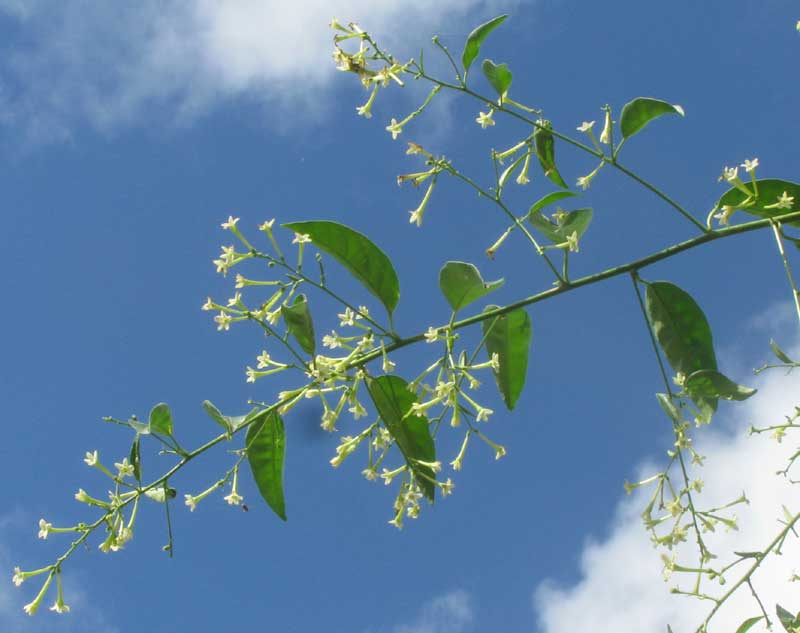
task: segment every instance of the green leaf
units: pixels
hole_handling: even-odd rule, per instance
[[[503,279],[485,283],[479,271],[473,264],[462,262],[449,261],[442,268],[439,275],[439,285],[444,295],[454,312],[458,312],[462,308],[477,300],[503,285]]]
[[[203,406],[207,414],[228,433],[233,432],[233,426],[229,417],[223,415],[210,401],[207,400],[203,402]]]
[[[264,411],[261,415],[248,429],[246,438],[247,456],[257,487],[271,509],[283,520],[287,521],[283,485],[283,476],[286,442],[284,424],[280,416],[275,411]]]
[[[795,364],[781,349],[773,339],[770,339],[770,346],[773,352],[778,359],[784,363],[789,364]]]
[[[484,320],[482,325],[486,348],[490,357],[497,352],[499,359],[499,371],[494,372],[496,381],[504,401],[509,410],[513,409],[522,391],[525,381],[532,335],[532,328],[529,315],[522,307],[501,316]],[[488,306],[485,311],[496,309],[498,306]]]
[[[745,633],[751,629],[754,625],[764,618],[763,614],[762,616],[753,617],[746,620],[737,628],[736,633]]]
[[[669,282],[648,282],[646,286],[646,312],[656,338],[669,363],[675,372],[681,372],[687,377],[700,369],[717,370],[717,365],[710,327],[703,312],[691,296],[679,287]],[[716,398],[699,396],[691,398],[702,409],[708,407],[712,411],[716,410]]]
[[[482,63],[482,71],[490,84],[499,95],[501,102],[505,97],[512,82],[512,74],[506,63],[495,65],[492,60],[486,59]]]
[[[391,375],[384,375],[376,378],[367,377],[366,384],[372,400],[387,429],[394,439],[424,494],[433,503],[435,495],[435,484],[436,474],[430,467],[419,464],[416,460],[436,462],[434,441],[430,433],[429,422],[425,416],[410,414],[412,405],[417,402],[417,396],[408,389],[408,383],[400,377]]]
[[[342,224],[326,221],[289,222],[281,225],[300,234],[308,234],[314,245],[337,260],[383,303],[390,315],[396,307],[399,300],[399,280],[390,260],[378,247],[365,236]]]
[[[529,210],[529,215],[532,215],[538,211],[565,198],[574,197],[581,195],[571,191],[556,191],[548,194],[543,197],[531,206]]]
[[[308,307],[308,302],[305,294],[299,294],[292,305],[285,305],[281,306],[281,312],[288,329],[292,334],[302,349],[307,353],[313,356],[315,352],[315,337],[313,324],[311,314]]]
[[[657,393],[656,397],[660,405],[665,412],[672,420],[674,422],[678,424],[682,422],[682,417],[679,411],[670,398],[668,394],[662,393]]]
[[[469,70],[472,64],[479,54],[482,43],[490,33],[507,19],[508,15],[501,15],[477,27],[469,34],[462,55],[462,62],[464,69],[464,78],[465,82]]]
[[[140,440],[141,435],[137,433],[132,444],[129,456],[129,463],[133,466],[134,476],[141,485],[141,463]]]
[[[173,424],[170,410],[168,405],[164,403],[158,403],[151,411],[149,417],[149,427],[151,432],[159,433],[168,436],[172,436],[173,432]]]
[[[561,224],[553,222],[540,212],[531,213],[528,218],[532,225],[545,236],[554,243],[564,243],[571,234],[576,233],[579,239],[588,228],[593,216],[592,209],[587,208],[567,212],[566,216]]]
[[[650,98],[636,98],[624,106],[621,113],[620,122],[620,128],[623,138],[627,139],[637,133],[651,121],[666,114],[677,114],[684,117],[684,112],[682,107],[678,105],[674,105],[661,100]]]
[[[715,210],[720,210],[724,206],[729,206],[761,218],[768,218],[800,210],[800,184],[778,179],[757,179],[756,184],[758,195],[755,199],[734,187],[728,190],[718,201]],[[785,193],[794,199],[790,209],[765,209],[766,206],[774,205],[780,196]],[[745,185],[749,190],[753,189],[752,181],[745,181]],[[788,223],[793,226],[800,226],[800,222],[795,221]]]
[[[534,133],[534,143],[537,157],[546,177],[559,186],[566,189],[568,186],[561,176],[555,164],[554,151],[555,141],[551,131],[551,125],[549,121],[543,120]]]
[[[698,396],[712,399],[721,398],[729,400],[743,401],[755,394],[757,390],[740,385],[732,381],[721,373],[714,370],[698,370],[689,375],[686,379],[684,386],[693,397]]]
[[[778,604],[776,604],[776,613],[785,630],[789,633],[797,633],[797,628],[800,624],[800,621],[792,614]]]

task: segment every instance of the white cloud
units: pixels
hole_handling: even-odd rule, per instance
[[[14,566],[21,564],[19,558],[25,558],[19,547],[11,548],[8,543],[18,540],[21,533],[36,534],[37,522],[29,513],[18,508],[0,517],[0,593],[0,630],[4,633],[85,633],[118,633],[119,629],[109,621],[108,617],[89,602],[84,587],[86,580],[82,572],[68,566],[64,573],[65,602],[71,607],[69,615],[57,615],[47,611],[56,598],[55,584],[52,585],[37,614],[32,617],[23,612],[22,606],[34,598],[45,576],[40,576],[29,579],[19,587],[15,587],[11,581]]]
[[[398,45],[407,37],[412,46],[401,54],[414,54],[443,23],[448,31],[462,32],[489,14],[516,4],[518,0],[303,0],[288,2],[276,0],[143,0],[133,3],[112,3],[90,0],[0,0],[0,17],[23,37],[0,57],[0,124],[22,128],[33,141],[69,137],[74,127],[87,124],[109,133],[121,125],[138,124],[151,126],[190,121],[228,99],[240,97],[265,105],[265,117],[278,128],[288,123],[287,113],[301,109],[306,116],[321,113],[319,94],[336,75],[330,56],[332,35],[327,24],[334,15],[343,20],[355,20],[383,37],[402,36],[389,44]],[[459,29],[456,22],[468,14],[470,23]]]
[[[617,514],[605,540],[587,543],[582,553],[580,569],[581,580],[572,586],[560,587],[545,581],[534,591],[534,606],[542,633],[565,633],[574,631],[576,621],[592,622],[590,629],[597,633],[628,631],[664,632],[668,623],[676,633],[694,631],[710,610],[710,603],[668,593],[668,587],[678,584],[688,591],[694,579],[687,574],[675,574],[668,585],[661,580],[659,551],[653,549],[638,517],[646,503],[644,491],[620,502]],[[714,534],[710,540],[712,551],[719,552],[762,550],[780,530],[781,505],[785,504],[794,512],[800,511],[796,490],[785,479],[774,474],[796,450],[797,437],[790,433],[780,446],[766,434],[749,437],[747,431],[751,424],[760,427],[783,423],[785,415],[793,413],[800,391],[800,377],[775,370],[754,381],[761,391],[743,404],[721,404],[727,412],[710,428],[701,429],[695,440],[698,450],[708,458],[705,466],[696,473],[707,483],[700,498],[704,507],[733,500],[744,489],[752,502],[750,506],[737,506],[740,531]],[[776,602],[795,612],[800,609],[797,584],[788,582],[789,575],[800,570],[798,540],[790,537],[785,544],[783,557],[770,557],[752,579],[770,614],[774,614]],[[745,585],[711,622],[710,632],[728,632],[736,630],[743,620],[761,613]],[[693,562],[696,545],[691,544],[679,550],[678,562]],[[729,572],[726,587],[707,585],[715,596],[722,593],[740,576]],[[651,474],[658,468],[649,466],[642,470]]]
[[[393,633],[462,633],[468,630],[474,619],[474,614],[469,594],[462,590],[458,590],[440,596],[430,601],[422,607],[416,619],[412,622],[395,627]]]

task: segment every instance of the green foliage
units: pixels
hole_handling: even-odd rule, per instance
[[[396,307],[400,296],[398,277],[390,260],[375,244],[362,234],[341,224],[327,221],[288,222],[282,226],[301,234],[308,234],[316,247],[332,256],[352,274],[374,295],[383,303],[390,315]]]
[[[248,414],[241,416],[227,416],[222,414],[214,404],[207,400],[203,404],[204,409],[209,416],[213,420],[223,428],[226,433],[230,434],[234,432],[243,425],[249,423],[254,417],[260,413],[260,409],[252,409]]]
[[[286,446],[284,423],[281,417],[275,411],[265,411],[256,416],[247,431],[246,440],[247,457],[255,481],[259,491],[271,509],[283,520],[287,521],[283,485],[283,476]]]
[[[521,393],[525,383],[532,332],[530,317],[525,309],[521,308],[500,316],[483,320],[482,325],[486,348],[489,355],[498,354],[499,360],[499,370],[494,372],[497,384],[504,401],[509,410],[513,409]],[[496,309],[498,306],[487,306],[486,311]]]
[[[140,443],[141,435],[137,433],[132,444],[129,455],[129,463],[133,466],[134,476],[139,483],[141,483],[142,472],[141,469],[141,452]]]
[[[588,228],[593,216],[592,209],[587,208],[585,209],[579,209],[564,213],[565,217],[559,222],[553,222],[540,212],[529,213],[528,219],[533,226],[553,243],[564,243],[571,234],[576,233],[578,238],[582,236]]]
[[[439,278],[439,283],[441,290],[454,312],[456,312],[502,286],[504,282],[502,279],[485,283],[479,271],[473,264],[462,262],[451,261],[446,263],[440,271]]]
[[[167,404],[163,403],[158,403],[151,411],[149,417],[149,428],[151,432],[159,433],[168,436],[173,436],[173,425],[171,412]]]
[[[748,195],[737,187],[730,188],[717,202],[715,210],[719,210],[726,206],[741,210],[758,217],[768,218],[791,212],[800,210],[800,184],[780,179],[756,179],[755,184],[757,195],[755,193],[752,182],[745,182],[744,186],[753,193]],[[778,200],[784,194],[794,198],[789,208],[779,208],[775,206]],[[798,226],[799,222],[791,222],[792,226]]]
[[[552,192],[544,196],[531,206],[528,213],[531,216],[544,208],[566,198],[580,196],[580,194],[567,190],[559,191]]]
[[[681,106],[671,104],[667,102],[657,99],[640,97],[633,100],[625,105],[622,110],[620,120],[620,128],[623,138],[627,139],[638,132],[653,120],[666,114],[677,114],[684,117],[684,112]]]
[[[797,633],[800,629],[800,612],[796,617],[791,613],[778,604],[776,604],[776,613],[781,624],[788,633]]]
[[[467,75],[472,64],[479,55],[482,43],[490,33],[507,19],[508,15],[500,15],[474,29],[469,35],[466,41],[462,56],[462,62],[464,70],[464,81],[466,81]]]
[[[512,82],[512,74],[505,63],[496,65],[492,60],[487,59],[482,62],[482,70],[486,78],[498,95],[501,103],[506,96]]]
[[[555,140],[551,130],[551,125],[549,121],[542,121],[540,126],[538,126],[534,134],[534,142],[536,154],[545,176],[562,188],[567,189],[568,186],[561,176],[555,164]]]
[[[789,364],[794,364],[794,361],[788,357],[772,338],[770,340],[770,347],[773,352],[778,359],[784,363]]]
[[[315,352],[315,336],[311,313],[308,307],[308,302],[305,294],[299,294],[292,305],[281,305],[281,311],[282,315],[288,329],[303,350],[307,353],[313,356]]]
[[[655,336],[669,363],[675,372],[687,377],[699,370],[717,370],[717,365],[710,327],[703,311],[689,294],[674,284],[667,282],[646,282],[646,312]],[[699,407],[716,410],[716,398],[696,394],[691,397]]]
[[[764,618],[762,614],[761,616],[753,617],[743,621],[741,625],[737,628],[736,633],[747,633],[753,626]]]
[[[370,396],[383,422],[399,448],[410,470],[415,474],[417,482],[425,495],[430,501],[434,502],[436,473],[429,467],[418,463],[417,459],[429,463],[436,462],[436,453],[427,418],[420,415],[412,414],[412,405],[417,402],[417,397],[409,390],[407,381],[397,376],[385,375],[376,378],[368,377],[366,382]]]
[[[719,398],[730,400],[743,401],[755,394],[757,390],[735,383],[721,373],[714,370],[705,369],[696,371],[688,376],[684,384],[685,389],[695,398],[715,399]]]

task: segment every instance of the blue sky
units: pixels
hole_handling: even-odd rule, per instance
[[[797,5],[787,1],[706,3],[576,2],[338,2],[142,2],[120,13],[98,3],[0,0],[0,188],[6,228],[0,240],[10,262],[0,281],[7,307],[0,318],[1,386],[8,432],[0,450],[0,475],[8,482],[0,522],[0,564],[8,571],[47,564],[63,550],[66,539],[36,540],[38,518],[65,525],[89,518],[72,497],[78,486],[103,494],[105,484],[81,460],[94,448],[110,463],[128,452],[129,435],[100,421],[102,416],[145,415],[156,401],[170,403],[183,445],[197,446],[217,432],[199,404],[209,398],[227,413],[245,412],[247,398],[268,400],[288,382],[245,383],[244,369],[264,347],[263,336],[243,326],[221,334],[200,307],[207,296],[231,297],[233,281],[216,275],[211,261],[230,239],[218,226],[232,213],[250,233],[264,220],[338,220],[370,236],[396,263],[402,292],[395,322],[401,334],[417,333],[450,317],[436,284],[444,260],[474,261],[487,279],[507,279],[491,301],[506,303],[548,287],[547,272],[522,240],[510,239],[492,263],[482,253],[507,226],[494,210],[454,182],[440,182],[420,230],[407,222],[420,193],[395,187],[395,175],[417,168],[402,141],[416,140],[487,181],[490,148],[505,148],[528,132],[503,120],[484,132],[474,121],[479,104],[446,96],[394,143],[383,127],[418,106],[425,89],[415,85],[382,93],[368,122],[354,113],[365,97],[354,78],[336,73],[330,58],[329,18],[357,21],[405,58],[438,34],[456,52],[473,26],[503,11],[513,16],[485,45],[483,54],[512,67],[514,99],[541,107],[565,131],[637,96],[655,96],[683,105],[687,117],[660,119],[626,146],[623,159],[703,218],[723,190],[716,180],[723,166],[759,156],[762,175],[797,180],[800,159],[791,140],[800,89],[790,70],[798,52]],[[559,632],[589,619],[619,631],[644,622],[693,622],[700,610],[681,615],[659,578],[660,563],[636,520],[638,497],[624,500],[621,483],[649,463],[658,464],[672,439],[654,399],[660,380],[628,279],[617,279],[531,308],[534,336],[526,390],[514,413],[506,413],[489,379],[478,393],[496,412],[485,432],[509,449],[501,462],[476,444],[456,482],[456,492],[400,532],[388,525],[393,497],[384,487],[363,480],[359,455],[335,471],[327,464],[338,442],[317,429],[319,412],[311,401],[287,414],[287,525],[274,518],[249,481],[243,482],[248,514],[212,498],[193,512],[174,504],[175,559],[159,551],[166,538],[160,507],[144,507],[132,543],[115,555],[79,551],[64,569],[69,617],[43,612],[32,620],[20,612],[37,586],[0,584],[0,628],[11,632],[220,630],[263,626],[289,632],[384,633]],[[766,361],[770,336],[790,347],[797,342],[783,269],[766,232],[709,245],[645,271],[649,279],[669,279],[690,291],[707,311],[725,373],[751,384],[750,369]],[[691,225],[622,175],[604,170],[584,197],[596,217],[571,267],[575,276],[627,261],[693,235]],[[774,502],[769,473],[781,454],[765,440],[739,438],[748,424],[792,410],[786,395],[798,382],[775,376],[750,404],[724,407],[718,429],[702,440],[722,456],[705,470],[712,497],[746,483]],[[188,467],[173,483],[181,494],[203,490],[230,462],[223,449]],[[398,373],[411,378],[434,359],[421,345],[398,356]],[[764,541],[774,528],[775,503],[751,515],[747,539]],[[559,166],[570,182],[594,168],[584,157],[559,146]],[[534,169],[533,182],[510,199],[520,213],[552,186]],[[328,271],[340,289],[379,310],[344,271]],[[151,477],[164,470],[169,460],[150,454],[144,468]],[[443,438],[441,455],[456,454],[460,437]],[[336,326],[334,314],[322,312],[317,331]],[[768,589],[791,600],[783,582]],[[749,472],[743,459],[766,466]],[[489,92],[476,71],[474,85]]]

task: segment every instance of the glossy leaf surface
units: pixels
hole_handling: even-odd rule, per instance
[[[283,476],[286,444],[284,422],[275,411],[262,413],[248,429],[246,438],[247,456],[254,479],[261,494],[269,506],[281,519],[286,520],[285,502],[283,484]]]
[[[464,70],[464,81],[474,60],[479,56],[482,43],[490,33],[507,19],[508,15],[501,15],[475,28],[468,36],[462,55],[462,62]]]
[[[454,312],[459,310],[502,286],[504,282],[502,279],[485,283],[479,271],[473,264],[462,262],[450,262],[446,263],[440,271],[439,284],[444,295]]]
[[[499,370],[494,373],[498,387],[505,403],[509,410],[513,409],[521,393],[525,383],[532,332],[531,320],[526,310],[521,308],[495,318],[486,319],[482,323],[483,332],[486,339],[486,348],[489,356],[497,352],[499,359]],[[497,306],[489,306],[486,310],[495,309]]]
[[[620,128],[623,138],[629,138],[638,132],[653,120],[666,114],[677,114],[684,117],[684,112],[681,106],[671,104],[665,101],[651,98],[637,98],[623,106],[620,118]]]

